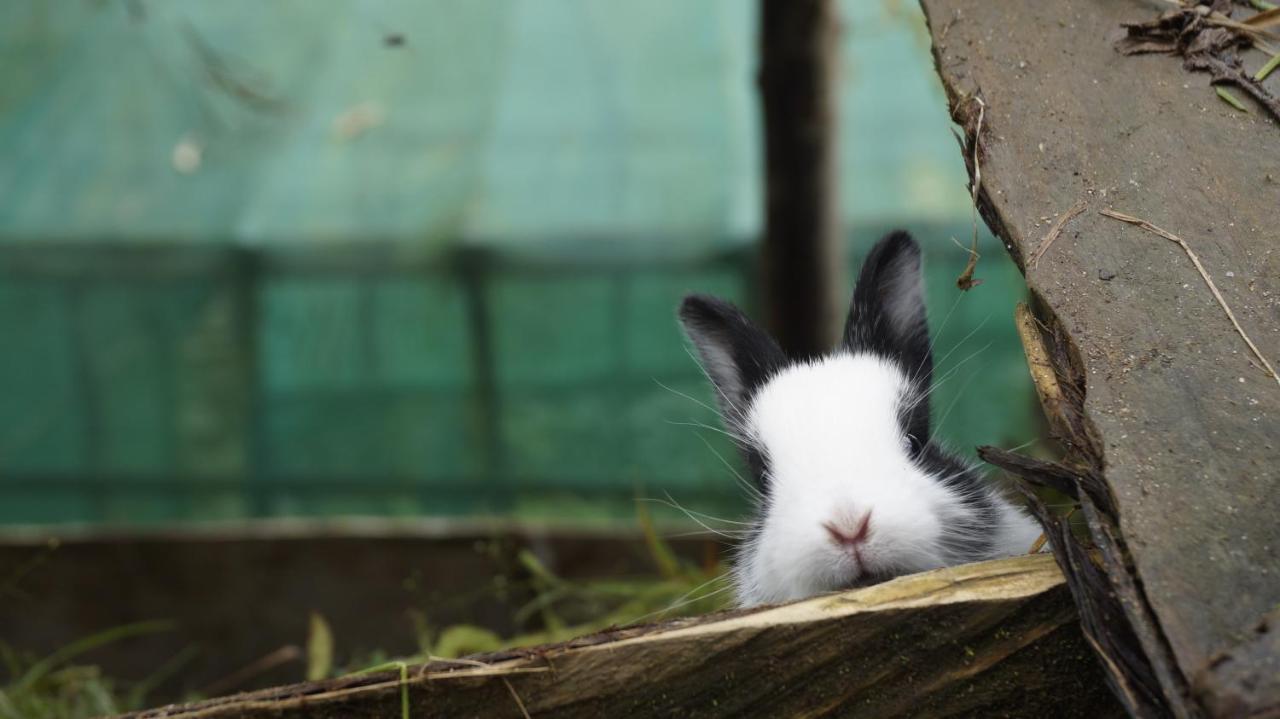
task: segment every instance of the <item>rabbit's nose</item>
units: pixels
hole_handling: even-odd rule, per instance
[[[868,509],[860,518],[855,519],[852,515],[824,523],[823,526],[834,544],[847,548],[855,548],[865,543],[869,538],[871,531],[871,513]]]

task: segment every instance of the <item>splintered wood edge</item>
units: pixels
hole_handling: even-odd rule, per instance
[[[615,649],[635,644],[762,628],[806,623],[858,614],[969,602],[998,601],[1035,596],[1065,582],[1051,555],[1043,554],[1003,559],[945,568],[898,578],[881,584],[762,609],[737,616],[584,648],[588,650]]]
[[[1054,432],[1060,436],[1067,437],[1072,435],[1062,409],[1064,398],[1053,363],[1045,346],[1038,322],[1027,303],[1019,302],[1015,308],[1015,326],[1022,344],[1029,372],[1043,411]]]
[[[135,719],[194,719],[198,717],[243,716],[247,712],[312,706],[357,695],[395,690],[438,680],[450,681],[498,677],[548,671],[548,660],[622,650],[671,642],[685,644],[690,640],[709,639],[741,632],[801,625],[851,616],[967,603],[1004,602],[1036,597],[1066,583],[1051,554],[1036,554],[958,566],[900,577],[881,584],[727,616],[714,614],[666,629],[655,629],[643,635],[573,647],[573,641],[536,649],[527,655],[480,665],[455,664],[453,669],[440,669],[445,663],[410,666],[403,682],[398,669],[368,674],[368,683],[327,688],[338,680],[300,684],[182,705],[172,705],[126,715]]]

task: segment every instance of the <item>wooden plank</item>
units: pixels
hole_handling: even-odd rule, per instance
[[[901,578],[880,585],[775,607],[620,630],[552,646],[474,658],[471,665],[438,663],[407,668],[403,683],[397,670],[288,687],[133,714],[132,719],[295,717],[401,717],[403,697],[413,718],[456,716],[521,717],[523,708],[532,717],[721,716],[1036,716],[1121,716],[1081,635],[1061,573],[1046,554],[945,569]]]
[[[837,201],[837,83],[839,20],[836,0],[760,0],[760,69],[758,79],[761,100],[765,169],[765,223],[761,263],[766,324],[783,349],[793,356],[813,356],[828,352],[839,334],[847,295]]]
[[[971,150],[976,135],[982,180],[979,208],[1025,273],[1038,319],[1058,361],[1058,377],[1076,399],[1065,440],[1065,466],[1079,481],[1091,533],[1104,558],[1096,582],[1078,577],[1082,613],[1118,611],[1114,622],[1097,624],[1101,633],[1115,627],[1113,681],[1155,694],[1152,704],[1135,699],[1130,710],[1191,716],[1207,709],[1190,701],[1192,678],[1214,684],[1213,658],[1236,647],[1280,599],[1276,554],[1280,544],[1280,391],[1250,351],[1183,250],[1175,243],[1098,213],[1104,208],[1140,217],[1179,236],[1193,248],[1246,332],[1273,363],[1280,354],[1277,302],[1280,297],[1280,128],[1264,112],[1242,113],[1218,99],[1205,76],[1186,72],[1179,59],[1162,55],[1121,56],[1115,49],[1122,22],[1152,20],[1168,5],[1140,0],[1065,0],[1055,3],[921,0],[930,22],[939,73]],[[1027,262],[1046,240],[1054,221],[1082,199],[1088,208],[1066,224],[1038,262]],[[1130,632],[1145,666],[1122,659],[1123,632]],[[1271,693],[1252,709],[1280,710],[1280,696]],[[1243,56],[1250,72],[1265,60],[1252,50]],[[1280,90],[1280,76],[1271,77],[1267,87]],[[1067,547],[1054,547],[1068,567]],[[1202,695],[1214,694],[1214,686],[1198,686]]]

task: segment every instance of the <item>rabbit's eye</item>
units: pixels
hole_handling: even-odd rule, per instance
[[[918,438],[911,434],[905,434],[903,445],[904,450],[911,456],[914,457],[919,455],[923,449],[923,442]]]

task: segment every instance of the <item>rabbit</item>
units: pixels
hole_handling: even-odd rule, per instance
[[[759,494],[757,513],[732,563],[731,579],[739,606],[749,606],[794,600],[829,591],[873,584],[904,574],[1027,552],[1042,531],[1035,521],[986,483],[976,466],[940,447],[931,437],[929,400],[933,361],[925,310],[920,246],[904,231],[886,235],[868,254],[856,283],[840,345],[831,354],[813,358],[788,358],[773,338],[730,303],[694,293],[684,298],[678,316],[717,395],[722,423],[738,444]]]

